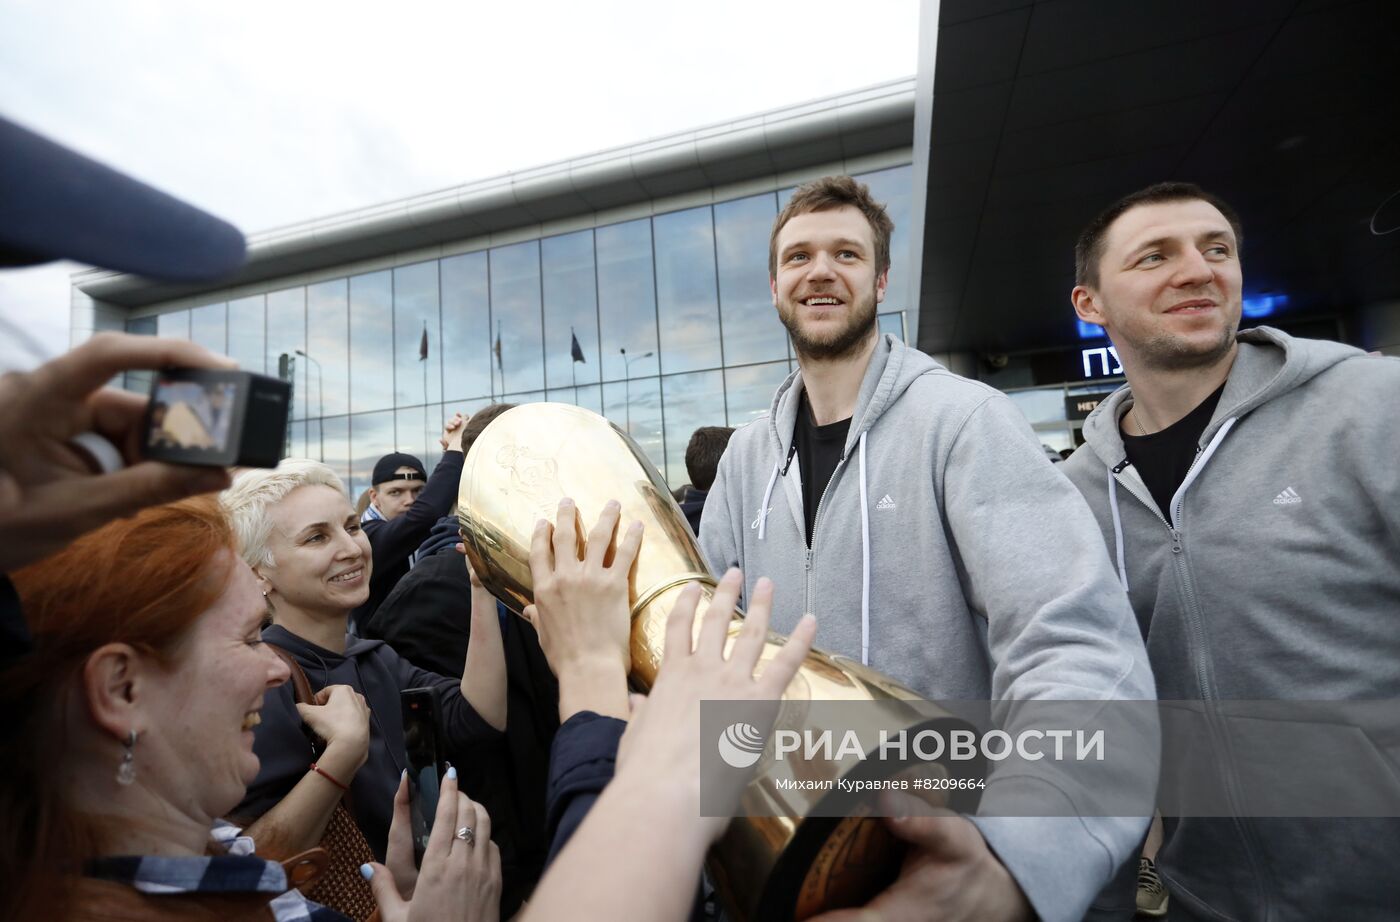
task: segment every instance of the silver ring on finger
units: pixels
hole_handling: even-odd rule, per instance
[[[455,834],[455,838],[465,842],[470,845],[475,843],[475,830],[470,826],[464,826],[457,829]]]

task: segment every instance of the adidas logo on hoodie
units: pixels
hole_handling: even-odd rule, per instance
[[[1273,503],[1281,506],[1301,503],[1301,498],[1294,489],[1290,486],[1283,491],[1274,498]]]

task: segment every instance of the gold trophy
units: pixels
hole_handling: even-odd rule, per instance
[[[518,613],[533,600],[529,553],[535,522],[555,518],[560,498],[574,499],[584,528],[591,526],[610,498],[621,503],[621,522],[641,519],[645,530],[632,586],[631,683],[644,693],[652,687],[662,655],[667,615],[685,584],[702,584],[701,615],[716,586],[683,515],[659,473],[636,443],[617,426],[591,411],[565,404],[535,403],[507,410],[488,425],[466,456],[459,489],[458,510],[469,560],[487,589]],[[738,920],[802,920],[825,910],[863,904],[896,877],[904,846],[870,815],[835,817],[811,816],[822,792],[778,787],[778,779],[811,770],[812,763],[764,761],[741,797],[739,813],[707,857],[707,869],[729,914]],[[915,692],[864,666],[813,649],[786,690],[777,725],[806,728],[806,701],[869,701],[889,712],[881,724],[914,728],[929,726],[930,704],[916,712],[910,703],[924,701]],[[760,668],[785,641],[770,632]],[[741,623],[737,617],[729,632],[732,640]]]

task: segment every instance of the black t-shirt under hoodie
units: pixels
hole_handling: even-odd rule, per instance
[[[842,456],[851,421],[850,417],[827,425],[817,425],[813,420],[805,391],[801,393],[793,439],[793,447],[800,466],[807,544],[810,549],[813,540],[815,520],[821,498]]]
[[[1136,469],[1168,522],[1172,521],[1171,503],[1176,491],[1184,480],[1199,450],[1199,439],[1212,418],[1224,389],[1224,383],[1185,416],[1167,428],[1145,435],[1133,435],[1123,430],[1122,435],[1125,451],[1129,460]]]

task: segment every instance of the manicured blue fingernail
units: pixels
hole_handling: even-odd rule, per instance
[[[457,770],[455,766],[452,766],[447,769],[446,778],[452,780],[456,780],[457,776]]]
[[[373,869],[370,864],[366,863],[360,866],[359,870],[362,876],[366,880],[370,880],[373,876]]]
[[[408,773],[406,768],[401,771],[401,780],[408,778]]]

